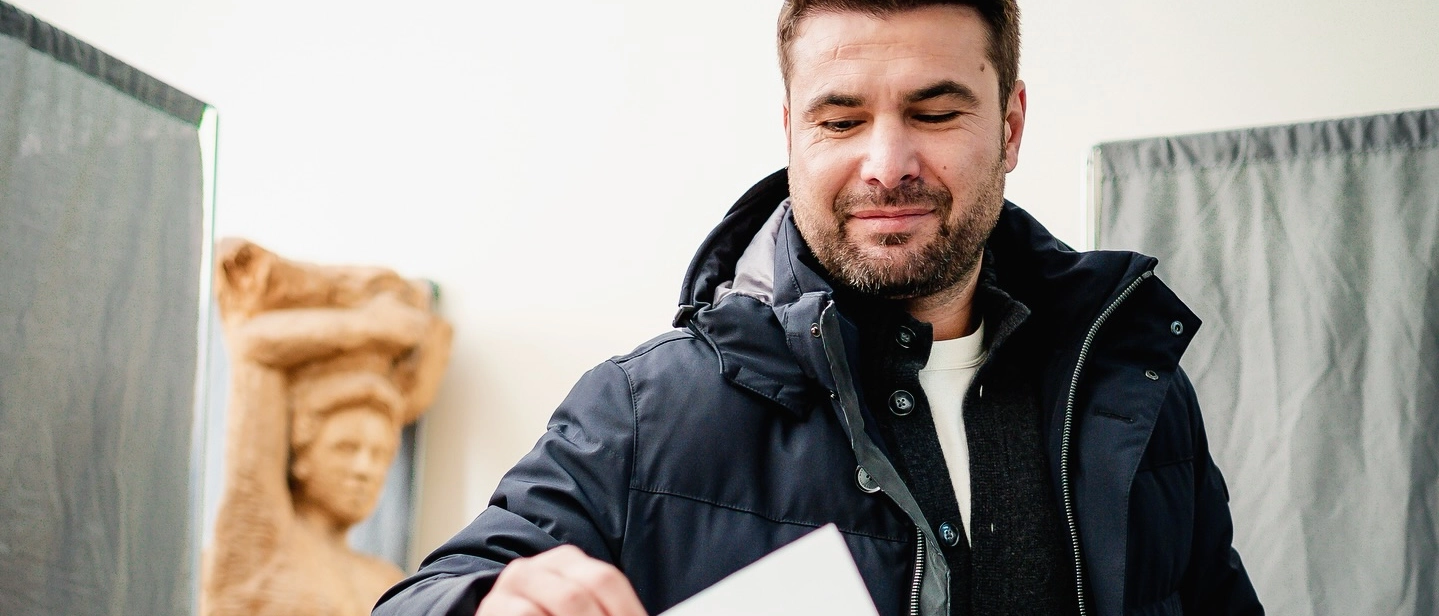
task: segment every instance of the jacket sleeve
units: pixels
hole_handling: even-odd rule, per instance
[[[544,434],[533,449],[503,477],[487,508],[467,527],[425,559],[419,571],[384,593],[372,613],[376,615],[425,614],[472,616],[505,565],[516,558],[532,556],[562,544],[574,544],[592,557],[614,564],[618,559],[627,511],[628,489],[633,461],[634,405],[628,377],[612,360],[585,374],[553,415]]]
[[[1188,402],[1195,438],[1194,461],[1195,497],[1194,530],[1190,561],[1179,589],[1185,614],[1262,616],[1264,611],[1236,550],[1232,547],[1233,527],[1227,487],[1209,452],[1207,438],[1197,399],[1192,385],[1181,371],[1183,393]]]

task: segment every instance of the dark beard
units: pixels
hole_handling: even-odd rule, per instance
[[[950,215],[955,204],[950,190],[917,182],[904,184],[894,189],[874,189],[864,192],[846,191],[836,197],[832,210],[836,220],[841,222],[837,233],[804,234],[817,260],[840,283],[862,293],[888,299],[908,299],[933,295],[957,285],[971,276],[979,265],[987,239],[997,222],[1003,201],[1004,174],[1002,155],[969,202],[962,205],[962,218],[952,221]],[[842,224],[849,213],[862,205],[894,207],[908,205],[931,206],[942,222],[935,238],[901,263],[866,256]],[[883,246],[902,246],[913,241],[910,233],[882,235],[874,239]]]

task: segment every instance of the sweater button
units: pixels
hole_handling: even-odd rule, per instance
[[[959,543],[959,532],[953,525],[948,522],[944,522],[938,527],[940,537],[945,543],[951,547],[956,547]]]
[[[889,406],[892,412],[898,416],[905,416],[913,412],[916,402],[912,394],[904,390],[897,390],[889,397]]]
[[[909,348],[915,337],[914,331],[906,326],[900,326],[896,335],[896,342],[900,347]]]
[[[876,480],[861,466],[857,468],[856,480],[860,490],[867,494],[872,494],[880,491],[880,487]]]

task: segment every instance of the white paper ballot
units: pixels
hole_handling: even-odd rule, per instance
[[[830,616],[879,616],[843,536],[833,524],[829,524],[777,550],[667,611],[662,616],[789,616],[815,614]]]

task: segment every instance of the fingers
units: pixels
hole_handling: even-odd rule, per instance
[[[628,579],[615,566],[589,557],[576,547],[566,545],[540,555],[552,557],[543,561],[545,566],[574,582],[585,592],[594,597],[605,616],[647,616]]]
[[[538,557],[534,559],[517,561],[510,564],[500,576],[513,572],[509,590],[518,596],[534,603],[549,616],[607,616],[597,597],[579,582],[568,577],[563,569]]]
[[[645,616],[644,609],[624,575],[611,565],[589,557],[573,546],[562,546],[531,558],[514,560],[501,573],[489,595],[481,603],[476,616]]]

